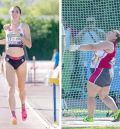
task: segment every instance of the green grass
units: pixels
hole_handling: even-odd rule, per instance
[[[74,128],[70,127],[66,127],[61,129],[120,129],[120,127],[81,127],[77,128],[76,126],[76,128],[72,127]]]
[[[83,109],[85,110],[77,109],[68,109],[70,110],[65,110],[64,113],[64,117],[85,117],[87,114],[87,110]],[[106,112],[107,114],[108,110],[96,110],[95,117],[106,117]]]

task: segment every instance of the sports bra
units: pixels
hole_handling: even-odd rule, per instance
[[[17,34],[13,31],[12,31],[11,27],[7,30],[6,35],[6,39],[7,47],[19,47],[23,48],[23,42],[21,40],[21,36],[25,35],[24,34],[22,27],[22,23],[20,23],[18,27],[18,31],[21,33]]]

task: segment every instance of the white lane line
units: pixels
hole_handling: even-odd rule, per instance
[[[38,116],[38,114],[32,107],[28,102],[26,99],[26,104],[27,106],[31,111],[38,119],[47,129],[51,129],[50,123],[49,125],[46,119],[45,121],[39,114]],[[18,91],[16,90],[17,95],[19,95]]]
[[[45,120],[39,115],[38,114],[32,107],[33,106],[29,106],[31,105],[27,102],[29,101],[26,101],[26,104],[28,107],[38,119],[39,121],[40,119],[40,121],[46,128],[50,129],[50,126],[47,121],[46,123],[46,120]]]

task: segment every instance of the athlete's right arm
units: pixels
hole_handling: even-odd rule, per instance
[[[1,39],[0,41],[0,45],[5,45],[6,41],[5,39]]]
[[[113,43],[112,43],[108,41],[104,41],[94,44],[86,44],[80,45],[80,48],[79,46],[78,50],[85,51],[94,51],[103,50],[109,53],[112,53],[114,49],[114,47]]]
[[[5,24],[3,27],[3,28],[6,33],[6,29],[7,31],[10,26],[10,24]],[[0,39],[0,45],[5,45],[6,44],[6,40],[4,39]]]
[[[70,51],[81,51],[79,50],[84,51],[91,51],[104,50],[108,52],[109,53],[113,52],[114,48],[114,47],[113,43],[112,43],[105,41],[100,42],[95,44],[89,44],[75,45],[71,45],[70,47]]]
[[[8,30],[10,28],[10,24],[5,24],[3,27],[4,31]]]

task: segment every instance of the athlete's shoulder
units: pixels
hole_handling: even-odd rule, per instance
[[[30,27],[29,26],[27,23],[22,23],[22,27],[24,31],[28,31]]]
[[[106,52],[111,53],[114,51],[114,44],[110,41],[106,41],[106,44],[103,46],[106,48]]]
[[[25,28],[30,26],[26,23],[21,23],[24,29]]]

